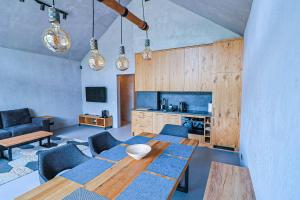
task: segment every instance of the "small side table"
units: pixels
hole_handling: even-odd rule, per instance
[[[54,117],[52,116],[39,116],[39,118],[44,118],[49,120],[50,121],[49,125],[52,126],[54,125]]]

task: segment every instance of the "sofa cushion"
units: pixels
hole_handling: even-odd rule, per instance
[[[9,138],[12,136],[12,133],[8,131],[1,129],[0,130],[0,140],[4,139]]]
[[[3,128],[6,128],[18,125],[25,124],[33,122],[32,121],[28,108],[23,108],[25,109],[21,109],[4,111],[1,112],[1,116],[3,125]]]
[[[31,123],[27,123],[29,124],[24,124],[11,127],[5,128],[4,129],[12,133],[12,136],[17,136],[25,134],[30,133],[37,131],[42,130],[42,127]]]

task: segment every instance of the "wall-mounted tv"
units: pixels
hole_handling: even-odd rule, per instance
[[[107,91],[105,87],[86,87],[86,101],[89,102],[106,102],[107,100]]]

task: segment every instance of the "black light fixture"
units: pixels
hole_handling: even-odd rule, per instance
[[[128,69],[129,67],[129,60],[127,58],[125,54],[125,46],[123,44],[123,16],[120,15],[121,21],[121,29],[120,33],[121,31],[120,37],[121,35],[120,40],[121,44],[119,52],[119,56],[117,60],[116,61],[116,68],[121,71],[124,71]],[[119,4],[120,4],[120,0],[119,0]]]
[[[98,43],[94,36],[95,24],[95,4],[94,0],[92,0],[92,37],[90,41],[90,51],[89,66],[92,70],[97,71],[101,70],[104,68],[105,64],[105,60],[103,56],[99,53],[98,47]]]
[[[144,31],[146,32],[145,46],[144,51],[143,49],[143,53],[142,55],[144,60],[151,60],[152,56],[152,51],[150,47],[151,43],[150,45],[150,40],[148,36],[148,30]],[[144,0],[140,0],[142,1],[142,7],[143,19],[145,22],[145,11],[144,4]],[[149,1],[150,0],[145,0],[145,1]]]
[[[40,5],[40,10],[44,11],[46,6],[47,7],[49,8],[53,6],[49,4],[39,0],[33,0]],[[59,14],[63,15],[63,19],[65,19],[66,21],[68,13],[67,12],[60,9],[55,8],[57,9],[56,10]],[[18,0],[21,2],[25,2],[25,0]]]

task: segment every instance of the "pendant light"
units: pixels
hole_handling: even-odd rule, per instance
[[[59,13],[56,9],[54,0],[53,1],[52,5],[53,6],[48,9],[49,15],[49,22],[51,23],[51,27],[44,32],[43,37],[43,41],[45,46],[50,50],[54,52],[65,52],[69,50],[71,46],[71,41],[68,33],[65,32],[60,26],[60,17]]]
[[[146,30],[146,36],[145,43],[145,47],[142,55],[144,60],[151,60],[152,56],[152,51],[150,47],[150,39],[148,37],[148,30]],[[142,1],[143,19],[145,22],[145,13],[144,4],[144,0],[140,0]]]
[[[92,30],[92,37],[90,41],[90,54],[89,63],[89,67],[95,71],[98,71],[103,69],[105,65],[105,60],[103,56],[99,53],[97,40],[96,40],[94,36],[95,16],[95,10],[94,6],[95,6],[94,0],[93,1],[92,0],[93,4],[92,8],[93,10]]]
[[[121,15],[121,44],[120,49],[119,56],[116,62],[116,68],[121,71],[124,71],[128,69],[129,67],[129,61],[126,57],[125,52],[125,47],[123,45],[123,18]],[[119,4],[120,2],[120,0],[119,0]]]

